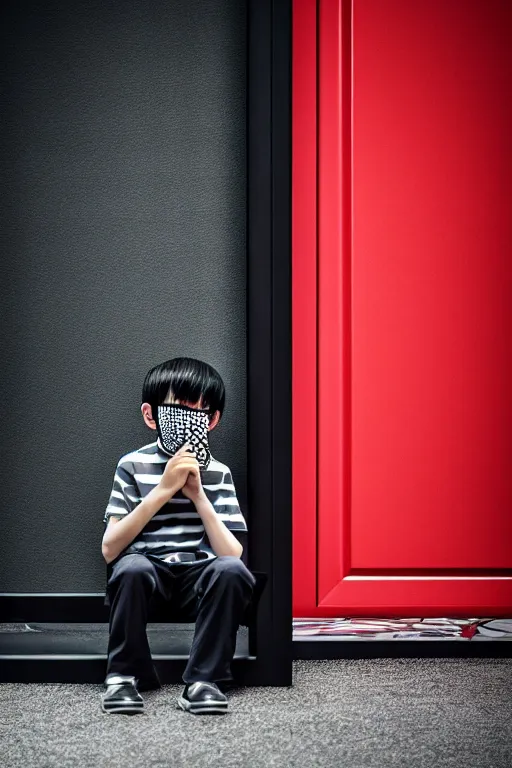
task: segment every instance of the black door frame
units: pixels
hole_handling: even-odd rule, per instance
[[[252,569],[268,573],[269,579],[258,610],[257,657],[250,670],[251,685],[292,685],[292,475],[291,236],[291,78],[292,0],[248,0],[247,119],[248,238],[247,244],[248,358],[248,422],[249,564]]]

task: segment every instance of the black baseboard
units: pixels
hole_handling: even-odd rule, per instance
[[[449,640],[443,639],[421,640],[336,640],[323,638],[319,640],[293,640],[293,660],[316,660],[372,658],[449,658],[453,657],[466,658],[512,658],[512,640]]]

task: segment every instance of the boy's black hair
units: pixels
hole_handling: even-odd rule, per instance
[[[193,358],[183,357],[177,357],[154,366],[145,376],[142,391],[142,403],[146,402],[151,405],[153,418],[155,418],[157,406],[163,404],[170,391],[178,399],[194,402],[198,402],[202,396],[202,408],[210,410],[212,416],[218,410],[221,418],[225,405],[225,389],[223,381],[219,373],[209,364]]]

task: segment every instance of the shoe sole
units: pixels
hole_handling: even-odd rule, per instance
[[[177,700],[179,707],[185,711],[188,711],[194,714],[227,714],[228,702],[213,702],[209,701],[203,702],[190,702],[181,695]]]
[[[144,702],[131,702],[133,703],[126,702],[112,703],[105,706],[105,703],[102,699],[101,704],[102,711],[109,714],[116,713],[133,714],[142,713],[144,709]]]

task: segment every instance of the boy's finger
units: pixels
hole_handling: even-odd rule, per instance
[[[185,462],[189,460],[196,460],[196,456],[195,453],[190,453],[186,452],[179,455],[177,453],[175,456],[175,461],[181,464],[185,461]]]
[[[189,451],[193,450],[190,444],[186,444],[176,451],[175,455],[188,455]]]
[[[191,459],[189,460],[180,462],[179,465],[180,469],[187,469],[191,471],[199,468],[199,465],[196,459]]]
[[[190,459],[195,459],[196,457],[195,453],[183,453],[178,456],[177,460],[180,464],[181,463]]]
[[[195,457],[189,456],[191,457],[184,457],[184,459],[179,462],[180,467],[184,467],[185,466],[190,468],[197,467],[199,463],[197,459]]]

